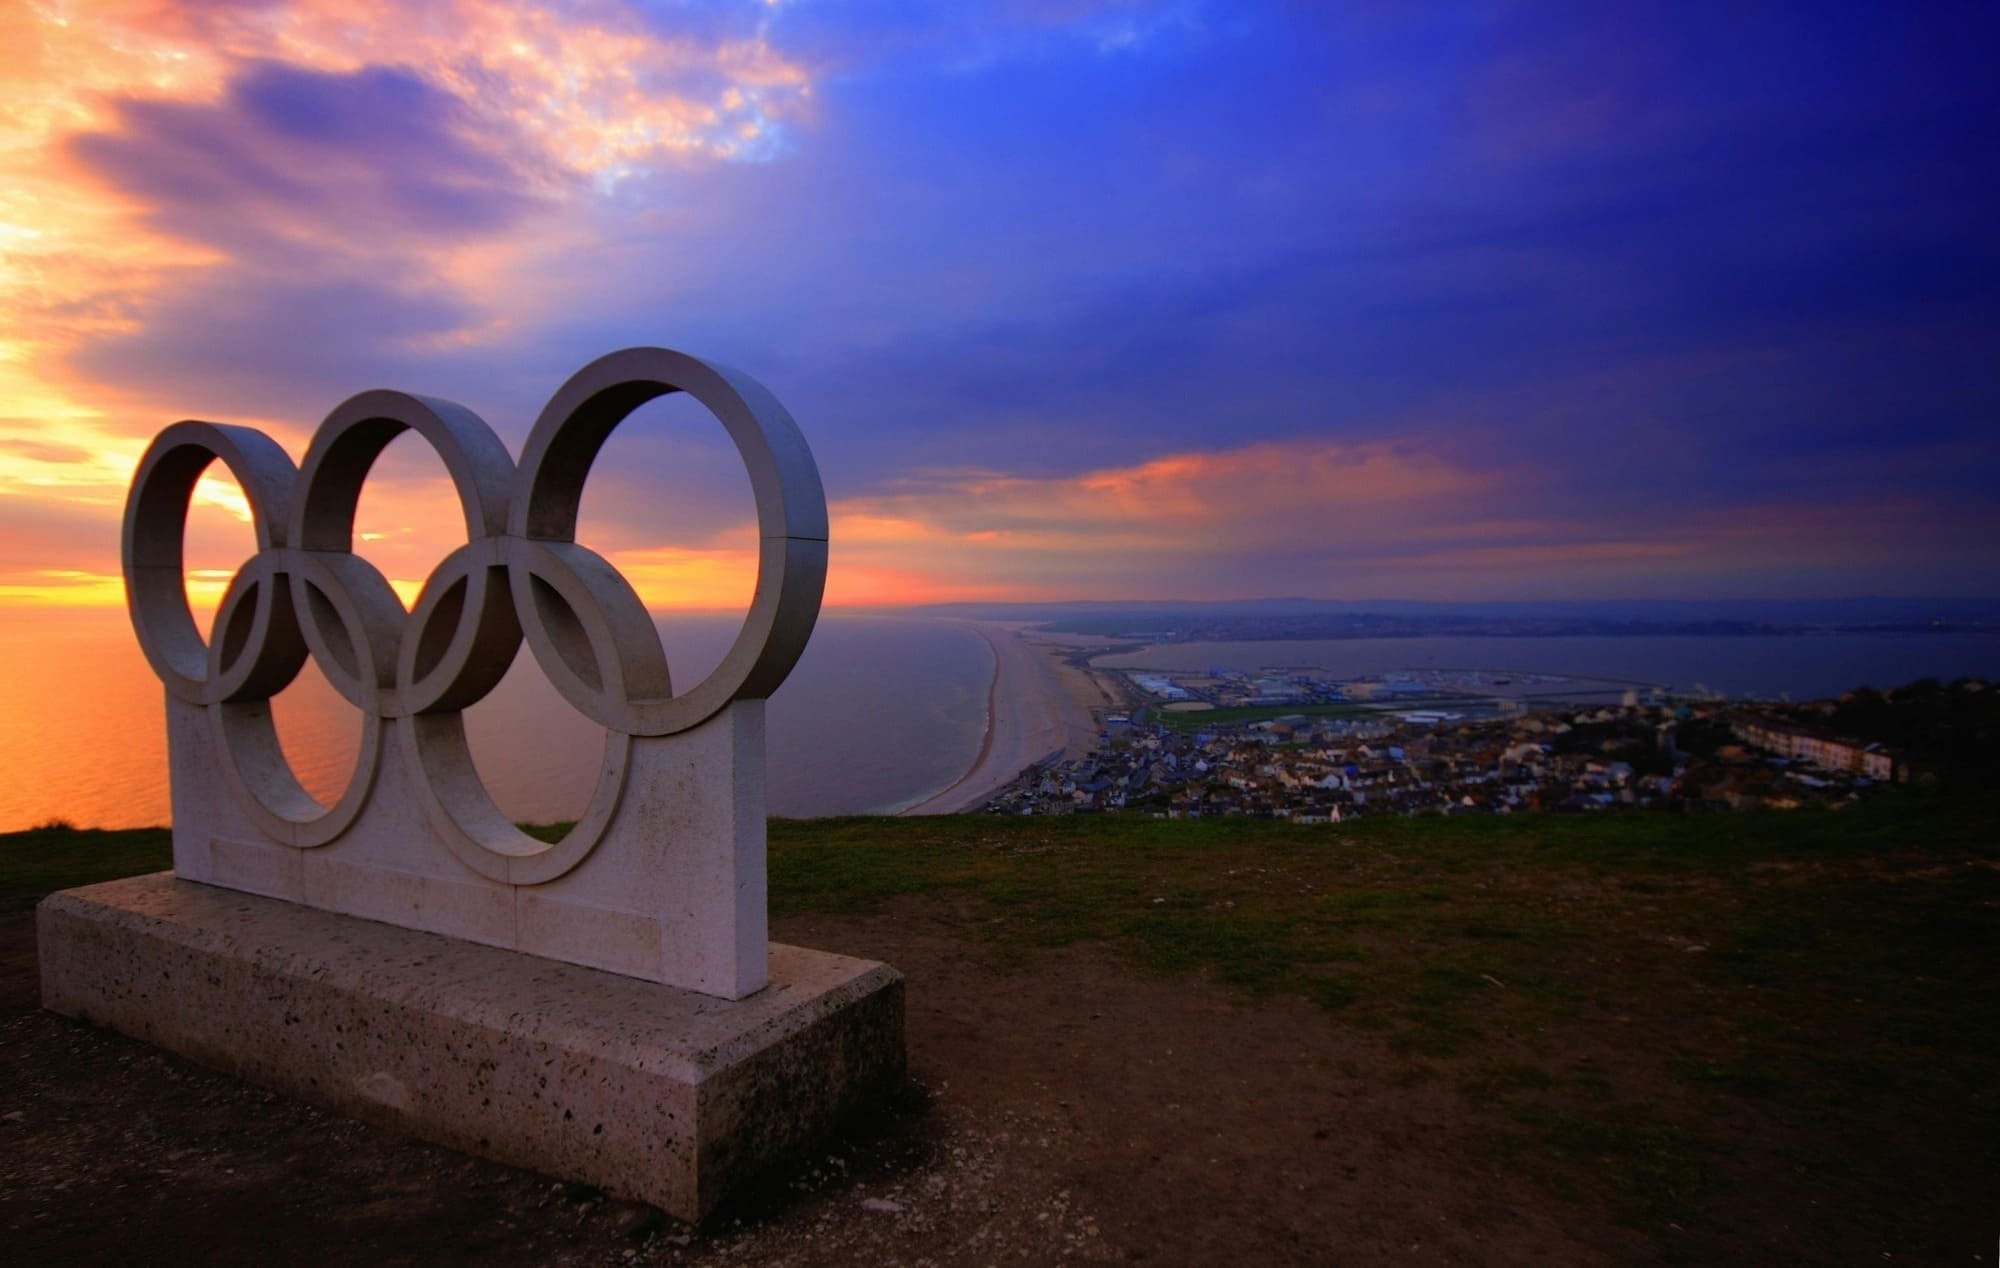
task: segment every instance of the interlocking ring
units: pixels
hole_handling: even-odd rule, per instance
[[[241,802],[273,838],[302,848],[328,844],[353,824],[373,786],[385,726],[398,726],[409,771],[447,845],[474,871],[511,884],[538,884],[570,871],[599,841],[622,796],[632,739],[686,732],[738,700],[766,698],[786,677],[805,647],[821,603],[828,549],[824,490],[806,442],[784,407],[750,376],[673,350],[635,347],[593,361],[560,388],[535,422],[518,468],[484,420],[455,403],[390,391],[366,391],[337,407],[318,428],[298,469],[275,443],[255,429],[189,421],[163,429],[140,462],[127,503],[123,555],[133,625],[146,656],[173,697],[207,709]],[[609,562],[574,540],[583,486],[604,440],[641,404],[685,390],[724,424],[747,468],[758,510],[758,582],[745,624],[718,668],[691,689],[675,694],[656,629],[637,594]],[[561,842],[543,843],[517,830],[493,802],[473,766],[461,714],[499,683],[524,640],[557,691],[607,732],[605,760],[588,809]],[[353,524],[362,486],[385,446],[404,431],[416,431],[441,457],[461,502],[468,538],[435,567],[407,615],[381,572],[352,552]],[[268,704],[310,659],[364,716],[362,750],[345,794],[330,808],[309,797],[282,758]],[[259,552],[233,576],[204,644],[186,602],[182,570],[186,516],[197,479],[218,458],[238,480],[250,505]]]

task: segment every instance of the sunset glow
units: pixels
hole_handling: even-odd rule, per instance
[[[1786,19],[1592,15],[1554,31],[1518,15],[1261,12],[1146,1],[983,6],[855,20],[815,5],[284,1],[238,5],[47,1],[0,13],[11,68],[0,94],[0,487],[6,503],[0,604],[28,610],[118,605],[117,524],[135,461],[160,426],[190,415],[255,424],[300,454],[316,420],[352,391],[387,385],[465,400],[518,448],[541,401],[578,364],[628,343],[678,345],[751,370],[788,403],[820,454],[833,513],[832,605],[883,606],[976,599],[1310,596],[1446,598],[1985,592],[2000,584],[1994,323],[1959,280],[1991,271],[1993,97],[1960,16],[1818,19],[1811,65],[1793,58]],[[741,608],[752,585],[751,525],[668,441],[595,476],[622,517],[604,550],[660,608]],[[408,603],[460,529],[438,473],[392,473],[362,545]],[[190,599],[212,605],[233,565],[191,543]],[[240,491],[208,479],[197,502],[244,523]]]

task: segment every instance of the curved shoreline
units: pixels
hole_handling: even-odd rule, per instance
[[[897,812],[904,815],[947,814],[977,809],[1026,768],[1064,752],[1089,747],[1095,743],[1096,727],[1087,707],[1058,679],[1056,667],[1045,652],[1026,643],[1014,630],[987,622],[961,622],[985,639],[994,657],[994,675],[989,687],[986,727],[980,750],[967,770],[953,783]]]
[[[988,631],[981,629],[977,631],[986,642],[994,661],[994,671],[989,684],[981,746],[966,772],[936,796],[940,796],[959,788],[991,762],[999,708],[1002,662],[999,650]],[[926,800],[936,800],[935,796]],[[919,806],[927,803],[919,802]]]
[[[967,769],[956,778],[942,787],[900,804],[893,803],[877,813],[893,815],[948,813],[953,811],[934,808],[934,804],[952,796],[989,762],[994,740],[994,720],[997,712],[1001,661],[999,651],[985,631],[974,625],[974,629],[986,642],[993,660],[982,730],[981,745]]]

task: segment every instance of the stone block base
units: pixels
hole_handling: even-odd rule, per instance
[[[887,965],[772,943],[768,987],[743,1000],[727,1001],[618,975],[182,880],[161,873],[56,893],[37,910],[43,1003],[50,1010],[123,1032],[236,1076],[398,1131],[647,1202],[690,1222],[706,1214],[732,1185],[821,1137],[841,1114],[902,1078],[903,978]]]

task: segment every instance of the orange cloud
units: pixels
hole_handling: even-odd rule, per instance
[[[96,573],[70,569],[30,569],[10,572],[0,577],[0,606],[37,608],[54,607],[95,607],[122,606],[125,598],[123,576],[118,573]],[[219,602],[219,593],[211,603]]]
[[[1144,568],[1138,589],[1154,596],[1174,589],[1168,560],[1296,550],[1302,543],[1380,541],[1421,525],[1440,508],[1492,496],[1501,483],[1494,474],[1469,472],[1416,445],[1342,444],[1317,439],[1168,455],[1125,467],[1100,469],[1070,476],[1035,478],[984,472],[956,473],[917,480],[886,494],[844,501],[834,506],[835,537],[863,551],[937,560],[934,576],[981,576],[1002,587],[1036,575],[1055,585],[1100,583],[1135,565]]]
[[[892,492],[838,501],[832,506],[836,565],[898,571],[898,592],[914,603],[961,598],[1074,598],[1245,597],[1289,593],[1334,597],[1505,597],[1658,593],[1662,583],[1700,589],[1750,579],[1891,563],[1915,540],[1949,541],[1963,533],[1970,510],[1892,497],[1842,504],[1713,508],[1671,517],[1633,518],[1611,510],[1568,510],[1527,471],[1469,468],[1424,444],[1346,443],[1310,439],[1173,455],[1069,476],[1034,478],[987,472],[956,472],[912,480]]]
[[[614,552],[609,558],[639,595],[654,611],[679,609],[742,611],[748,608],[754,586],[758,558],[752,550],[706,549],[664,545]]]
[[[1066,476],[1030,477],[987,471],[941,473],[912,479],[890,492],[832,501],[828,607],[883,607],[945,602],[1080,598],[1235,597],[1292,592],[1336,597],[1655,594],[1662,581],[1709,586],[1766,575],[1893,562],[1900,543],[1959,532],[1964,520],[1954,508],[1894,497],[1864,504],[1717,509],[1660,523],[1616,522],[1552,513],[1519,473],[1468,470],[1421,446],[1305,440],[1180,454]],[[440,467],[386,461],[387,469],[366,487],[357,524],[357,549],[387,575],[407,606],[432,567],[463,539],[461,512]],[[747,521],[699,531],[688,541],[623,540],[604,551],[655,610],[744,610],[756,574],[755,526]],[[247,543],[246,535],[224,533],[241,495],[226,478],[216,478],[190,541],[189,595],[199,610],[214,604]],[[117,575],[73,565],[0,570],[0,605],[91,606],[123,602]]]
[[[383,66],[414,77],[461,105],[474,143],[503,158],[521,185],[545,201],[584,197],[652,164],[755,159],[771,152],[782,124],[809,110],[813,83],[805,68],[775,53],[756,26],[722,37],[669,37],[648,26],[634,8],[610,1],[560,11],[504,0],[463,0],[412,7],[383,0],[310,0],[250,5],[163,5],[150,0],[87,0],[83,3],[0,5],[0,46],[8,49],[8,72],[0,84],[0,496],[118,514],[132,468],[153,431],[187,409],[76,380],[63,367],[77,348],[139,327],[154,297],[227,263],[225,251],[191,242],[147,219],[151,208],[99,180],[77,153],[76,138],[115,135],[129,102],[204,105],[220,101],[247,67],[268,63],[332,74]],[[464,305],[458,327],[413,337],[421,345],[476,343],[509,334],[508,267],[546,241],[477,234],[427,246],[419,267]],[[272,208],[262,228],[311,247],[315,228]],[[301,433],[295,426],[244,418],[288,439]],[[227,499],[227,490],[209,484],[200,496]],[[72,594],[77,587],[52,582],[48,595]]]

